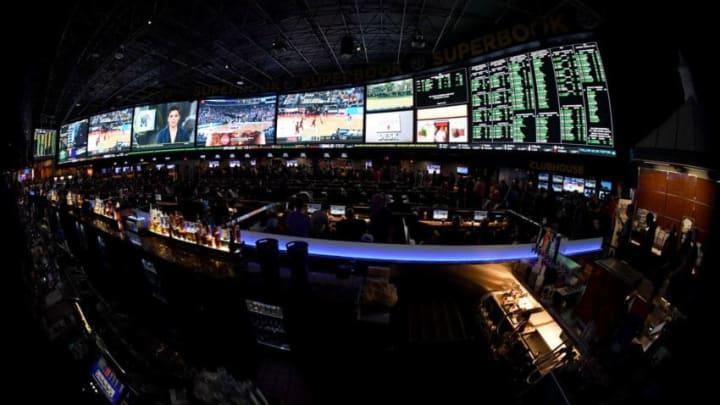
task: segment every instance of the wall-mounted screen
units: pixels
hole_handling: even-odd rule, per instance
[[[542,172],[538,173],[538,181],[542,181],[546,182],[549,181],[549,173],[545,172]]]
[[[395,111],[375,113],[368,113],[366,116],[366,127],[367,125],[365,140],[366,143],[413,143],[413,111],[408,110],[406,111]]]
[[[437,106],[467,103],[467,80],[465,68],[460,68],[448,72],[438,73],[426,76],[415,78],[415,105],[419,108],[424,107]]]
[[[367,85],[367,112],[371,112],[393,110],[409,109],[413,107],[413,86],[412,79],[405,79],[396,81]]]
[[[197,102],[184,101],[142,106],[135,107],[133,121],[133,148],[148,149],[160,149],[193,146],[195,139]]]
[[[349,88],[280,95],[278,99],[277,133],[276,140],[277,144],[300,143],[339,143],[354,142],[358,143],[363,141],[364,87]]]
[[[428,173],[431,174],[441,174],[441,165],[439,164],[427,164],[426,168]]]
[[[88,156],[94,156],[119,153],[125,152],[129,150],[131,145],[131,136],[133,108],[127,108],[90,117],[89,121],[88,140]]]
[[[582,43],[539,50],[483,63],[470,67],[472,142],[482,149],[492,149],[576,153],[614,156],[613,125],[605,71],[597,43]]]
[[[296,160],[287,160],[286,163],[286,167],[298,167],[298,161]]]
[[[573,192],[584,193],[584,179],[580,178],[569,177],[565,177],[563,181],[563,185],[562,190],[566,192]]]
[[[462,143],[468,141],[467,126],[467,106],[464,104],[460,105],[423,109],[417,110],[417,126],[416,143]]]
[[[231,160],[229,163],[229,167],[232,168],[240,167],[240,161],[238,160]]]
[[[108,364],[104,357],[100,357],[93,365],[90,372],[92,378],[98,387],[100,392],[109,400],[112,405],[116,405],[126,389],[125,388],[124,384],[119,380],[114,371]]]
[[[462,175],[466,175],[470,172],[469,171],[467,166],[457,166],[456,171],[457,174]]]
[[[436,209],[434,209],[433,212],[432,216],[433,220],[447,220],[448,218],[448,210]]]
[[[211,146],[233,147],[247,145],[270,145],[274,143],[275,133],[274,123],[275,121],[276,95],[271,96],[236,99],[215,99],[201,100],[199,104],[197,144],[198,147]]]
[[[61,126],[59,135],[58,150],[58,163],[71,162],[80,160],[85,158],[87,150],[88,119],[84,119],[67,124]]]
[[[308,204],[307,205],[307,213],[313,213],[321,209],[321,204],[315,203],[310,203]]]
[[[57,131],[53,129],[38,129],[40,128],[34,130],[33,143],[33,158],[47,158],[55,156],[55,146],[57,139]]]

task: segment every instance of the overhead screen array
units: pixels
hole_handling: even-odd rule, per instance
[[[614,156],[612,115],[604,68],[597,43],[581,43],[532,51],[416,77],[361,86],[244,98],[209,99],[138,106],[106,113],[63,125],[60,130],[57,153],[59,163],[80,161],[87,158],[110,157],[134,152],[184,148],[246,148],[282,146],[326,146],[357,147],[379,145],[437,144],[439,148],[574,153]],[[40,157],[55,153],[47,143],[51,133],[37,130],[35,138],[35,156]]]

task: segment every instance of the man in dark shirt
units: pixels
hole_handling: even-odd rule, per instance
[[[345,218],[336,224],[336,229],[337,239],[349,241],[360,241],[363,234],[366,232],[367,228],[365,221],[355,218],[353,207],[347,207],[345,211]]]
[[[308,237],[310,230],[310,221],[304,209],[304,202],[300,199],[295,199],[291,205],[291,212],[288,214],[286,222],[289,235],[301,237]]]

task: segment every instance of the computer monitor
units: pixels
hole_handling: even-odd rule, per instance
[[[448,210],[437,209],[433,209],[433,219],[436,220],[447,220],[448,218]]]
[[[315,203],[310,203],[308,204],[307,205],[307,211],[308,213],[312,213],[316,211],[321,209],[321,204]]]
[[[473,220],[476,221],[482,221],[486,219],[488,215],[488,212],[486,211],[474,211]]]
[[[330,208],[330,214],[334,216],[343,216],[345,213],[345,208],[347,208],[343,205],[331,205]]]
[[[464,166],[457,166],[456,173],[462,175],[467,175],[469,171],[468,172],[468,167]]]

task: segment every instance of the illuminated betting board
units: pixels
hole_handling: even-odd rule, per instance
[[[38,129],[40,128],[34,130],[33,147],[33,158],[42,158],[53,157],[55,154],[55,145],[58,131],[50,129]]]
[[[438,73],[432,75],[421,77],[415,79],[415,104],[418,108],[466,103],[467,101],[467,80],[465,67],[451,71]]]
[[[582,153],[615,156],[610,102],[603,63],[596,43],[582,43],[533,51],[476,65],[470,67],[470,85],[472,130],[471,141],[477,149],[540,151],[562,153]]]

